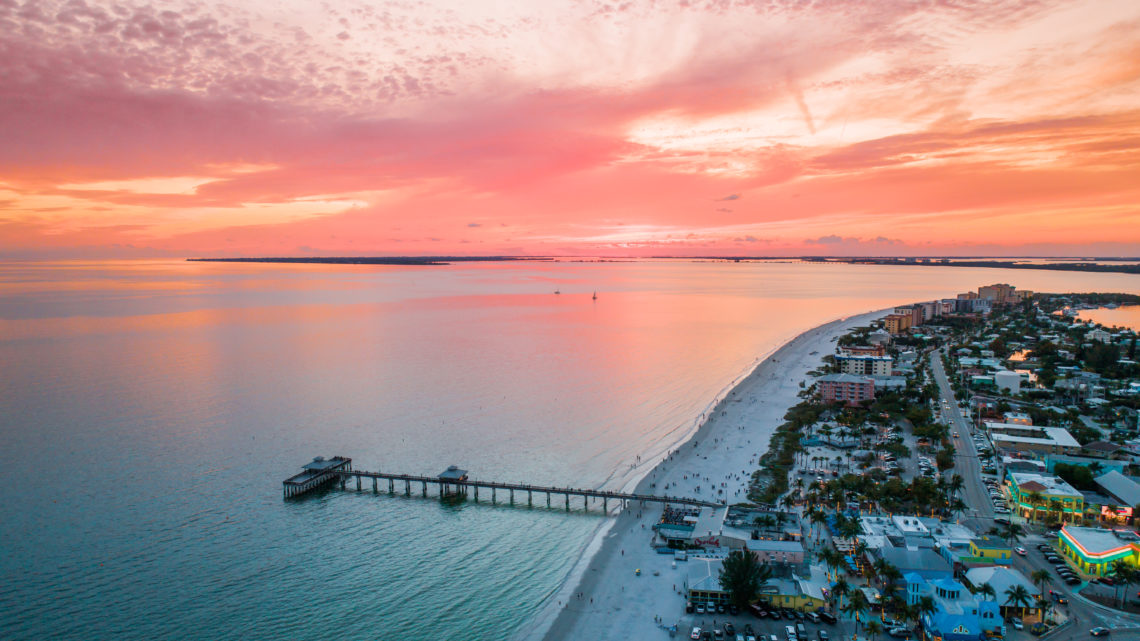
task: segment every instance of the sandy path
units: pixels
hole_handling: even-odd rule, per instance
[[[657,623],[656,616],[665,624],[678,624],[678,638],[686,637],[695,615],[685,615],[682,591],[685,568],[683,561],[673,570],[671,556],[657,554],[650,546],[652,525],[660,518],[662,506],[633,504],[601,529],[564,585],[546,609],[519,634],[520,638],[556,641],[575,639],[668,639],[668,633]],[[802,333],[761,362],[713,411],[691,440],[679,446],[675,453],[652,470],[638,485],[637,492],[726,499],[731,503],[744,500],[747,475],[756,468],[756,459],[767,450],[769,439],[789,407],[798,401],[799,384],[825,355],[834,353],[834,339],[853,327],[863,325],[887,312],[877,311],[834,321]]]

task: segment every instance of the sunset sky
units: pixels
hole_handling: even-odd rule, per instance
[[[1140,1],[976,2],[709,1],[630,2],[295,2],[236,0],[227,3],[0,0],[0,258],[280,255],[540,254],[545,255],[1140,255]]]

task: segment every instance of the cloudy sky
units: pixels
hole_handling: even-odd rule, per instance
[[[0,257],[364,254],[798,255],[805,254],[1140,255],[1140,1],[734,1],[330,2],[235,0],[227,3],[0,0]]]

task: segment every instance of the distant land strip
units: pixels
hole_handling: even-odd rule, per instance
[[[250,257],[228,258],[188,258],[187,261],[196,262],[222,262],[332,264],[391,265],[445,265],[456,262],[549,261],[551,258],[541,257],[499,256],[404,256],[402,257]]]
[[[942,258],[821,257],[817,256],[782,257],[748,256],[655,256],[650,259],[730,261],[741,262],[798,260],[812,262],[881,265],[989,268],[1140,274],[1140,264],[1099,264],[1091,262],[1066,262],[1032,263],[1004,260],[953,260]],[[226,258],[187,258],[188,261],[209,262],[328,264],[393,265],[447,265],[452,263],[469,262],[552,261],[556,257],[542,256],[394,256],[390,257],[248,257]],[[1124,258],[1097,258],[1101,261],[1113,261],[1140,260]],[[632,257],[617,260],[638,260]],[[586,260],[580,257],[573,257],[577,261]]]
[[[909,260],[903,259],[847,258],[836,258],[829,261],[856,264],[919,266],[993,268],[1093,272],[1105,272],[1135,274],[1140,274],[1140,264],[1115,264],[1107,265],[1088,262],[1040,263],[1025,263],[1013,261],[951,261],[943,259],[927,259]],[[1113,260],[1126,260],[1124,259],[1109,259]]]

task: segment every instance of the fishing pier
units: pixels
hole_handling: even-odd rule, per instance
[[[533,507],[535,494],[545,495],[546,507],[552,507],[552,496],[561,498],[567,512],[571,509],[571,497],[582,497],[584,509],[589,510],[589,499],[602,499],[603,512],[608,512],[608,501],[620,501],[623,508],[631,502],[648,502],[718,508],[725,507],[723,503],[683,497],[663,496],[596,490],[470,480],[467,471],[453,465],[437,476],[427,476],[357,470],[352,468],[352,459],[337,455],[329,460],[319,456],[304,466],[304,471],[283,481],[284,498],[294,498],[324,485],[339,485],[343,490],[354,477],[357,491],[364,490],[364,479],[371,479],[373,493],[379,493],[382,481],[387,481],[389,495],[397,494],[397,485],[401,483],[404,496],[411,496],[415,485],[423,497],[429,496],[428,486],[436,487],[434,494],[440,497],[472,498],[475,502],[479,502],[479,491],[489,492],[491,504],[497,504],[497,492],[503,491],[510,505],[515,505],[516,493],[525,493],[527,505]]]

